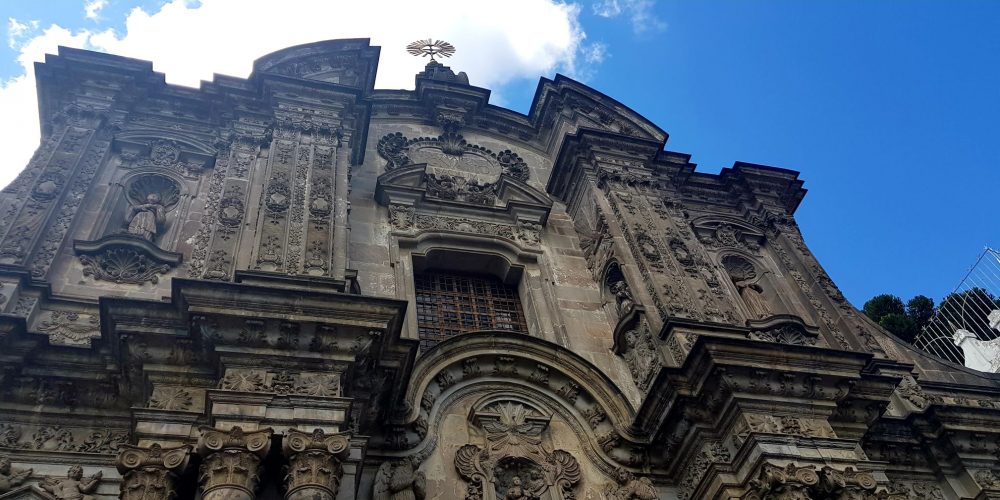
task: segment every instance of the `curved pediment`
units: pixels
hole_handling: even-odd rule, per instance
[[[546,194],[518,179],[502,174],[493,183],[481,182],[458,175],[443,174],[427,163],[414,164],[388,171],[378,178],[376,188],[376,198],[382,205],[399,204],[417,207],[423,205],[447,205],[454,209],[437,207],[434,212],[465,212],[470,208],[488,208],[505,211],[514,215],[518,219],[544,224],[553,202]]]
[[[295,46],[277,51],[257,59],[252,67],[254,75],[265,73],[336,84],[369,92],[373,87],[380,48],[370,46],[368,38],[350,39],[330,40]]]
[[[755,252],[763,245],[766,239],[765,232],[741,219],[735,217],[715,215],[710,215],[697,218],[691,224],[698,239],[709,248],[728,248],[743,249]]]

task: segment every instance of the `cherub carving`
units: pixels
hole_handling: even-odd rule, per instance
[[[635,478],[633,474],[622,468],[618,468],[615,473],[615,481],[607,483],[604,490],[604,495],[607,500],[657,500],[658,496],[654,487],[648,478]]]
[[[418,465],[413,457],[409,457],[395,464],[388,461],[381,465],[375,477],[372,500],[423,500],[425,496],[426,479],[423,473],[416,470]]]
[[[102,472],[98,471],[87,479],[83,480],[83,468],[77,464],[69,468],[66,478],[47,478],[39,485],[46,491],[61,500],[94,500],[94,497],[88,494],[95,491],[102,477]]]
[[[22,484],[32,473],[33,469],[20,470],[16,470],[12,468],[11,460],[5,456],[0,456],[0,494],[6,493]]]

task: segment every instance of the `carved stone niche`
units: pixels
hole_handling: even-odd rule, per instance
[[[759,270],[752,260],[739,254],[728,254],[721,258],[722,267],[726,270],[731,282],[734,287],[739,298],[748,323],[766,319],[775,315],[774,307],[768,298],[768,294],[773,294],[774,290],[768,290],[769,281],[764,278],[771,271]]]
[[[561,500],[575,498],[575,489],[582,477],[580,467],[576,459],[564,450],[549,450],[545,444],[547,429],[552,416],[526,400],[505,397],[489,398],[481,400],[474,405],[469,417],[470,425],[481,431],[485,438],[482,444],[467,444],[456,450],[455,465],[460,475],[467,483],[465,500]]]
[[[740,249],[757,253],[764,244],[767,236],[758,228],[739,219],[729,217],[707,216],[692,220],[692,227],[697,238],[702,244],[711,249]]]
[[[132,284],[157,283],[160,276],[181,263],[182,254],[165,250],[158,244],[169,225],[168,215],[178,204],[181,197],[179,184],[168,176],[150,173],[135,176],[128,180],[125,186],[123,200],[119,200],[119,206],[110,210],[121,223],[112,222],[102,238],[95,240],[74,240],[74,248],[84,267],[83,274],[96,280]]]
[[[819,327],[809,325],[803,322],[801,318],[791,315],[775,315],[763,320],[751,321],[747,322],[751,329],[747,337],[754,340],[793,345],[813,346],[815,345],[826,346],[819,335]]]

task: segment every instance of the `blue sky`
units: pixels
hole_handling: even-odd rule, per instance
[[[540,76],[562,71],[586,79],[587,83],[639,111],[670,133],[668,149],[690,153],[702,172],[714,172],[739,160],[799,170],[809,191],[796,216],[810,246],[842,290],[859,308],[868,297],[885,291],[907,298],[922,293],[939,299],[955,286],[986,244],[1000,245],[1000,226],[995,209],[1000,177],[1000,2],[974,1],[680,1],[602,0],[570,3],[534,2],[532,11],[546,17],[543,30],[517,18],[527,7],[456,3],[415,21],[414,14],[400,13],[399,27],[383,17],[368,28],[383,47],[383,68],[390,66],[397,41],[386,35],[418,26],[421,37],[436,36],[454,41],[459,50],[451,65],[469,71],[474,83],[491,85],[503,104],[524,112]],[[91,38],[83,47],[113,49],[152,60],[157,69],[182,78],[190,65],[232,74],[241,71],[224,56],[189,64],[149,48],[194,40],[207,50],[241,37],[225,35],[230,24],[245,26],[255,41],[270,32],[274,44],[298,41],[292,34],[250,29],[260,10],[237,1],[212,13],[192,1],[174,17],[156,14],[166,2],[109,0],[93,20],[85,17],[85,0],[30,1],[0,0],[0,14],[28,27],[19,39],[0,44],[0,81],[10,81],[25,72],[17,60],[31,39],[56,23],[73,34],[112,31],[114,44]],[[322,2],[333,6],[337,15],[295,13],[303,21],[290,29],[312,39],[360,36],[335,24],[350,3]],[[214,39],[185,23],[183,15],[219,18]],[[126,16],[138,6],[151,16],[149,22],[127,30]],[[386,77],[383,87],[405,86],[417,70],[407,67],[398,79]],[[159,44],[134,42],[139,27],[157,31]],[[492,37],[488,24],[494,17],[501,43],[477,44]],[[211,76],[203,70],[177,82],[192,85]],[[201,51],[186,51],[181,56],[199,59]],[[310,32],[309,17],[318,18]]]

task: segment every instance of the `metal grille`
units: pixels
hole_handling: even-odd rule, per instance
[[[425,351],[440,342],[459,334],[482,330],[506,330],[518,332],[528,332],[516,287],[505,285],[496,277],[464,274],[438,273],[418,273],[414,277],[415,282],[418,326],[421,350]]]

